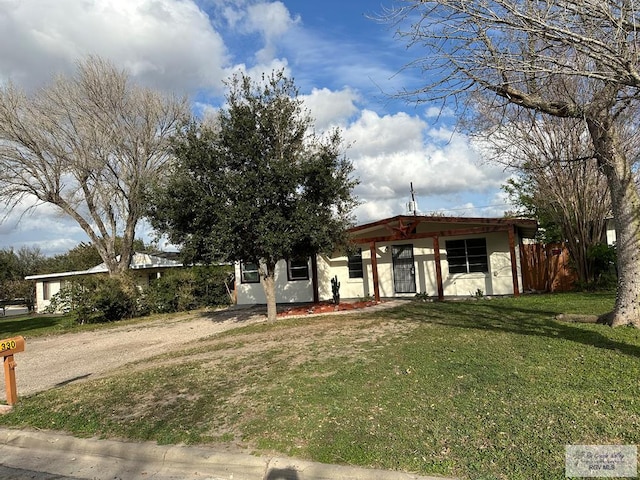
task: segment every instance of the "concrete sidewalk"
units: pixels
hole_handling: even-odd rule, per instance
[[[178,446],[173,445],[161,446],[154,443],[137,443],[92,439],[79,439],[66,434],[25,430],[0,429],[0,465],[36,472],[41,472],[80,479],[131,480],[140,479],[165,480],[370,480],[455,480],[442,477],[421,476],[405,473],[316,463],[281,457],[260,457],[247,454],[225,453],[202,447]]]

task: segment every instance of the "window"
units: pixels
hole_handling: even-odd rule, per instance
[[[309,280],[308,258],[295,258],[287,261],[288,281],[302,280]]]
[[[50,282],[46,281],[43,281],[43,300],[50,300],[51,298]]]
[[[148,285],[152,285],[154,282],[160,278],[161,278],[162,274],[159,272],[148,273]]]
[[[349,278],[363,278],[363,273],[362,250],[358,249],[354,253],[348,256],[348,264]]]
[[[446,241],[447,258],[449,267],[449,274],[459,273],[488,272],[488,263],[486,243],[486,238],[481,238],[477,239],[470,239]]]
[[[258,264],[253,262],[241,262],[240,266],[241,272],[241,283],[260,283],[259,269]]]

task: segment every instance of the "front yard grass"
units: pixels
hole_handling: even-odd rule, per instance
[[[211,444],[259,452],[274,452],[330,463],[350,464],[475,479],[564,479],[565,444],[640,444],[640,331],[630,328],[612,329],[603,325],[562,323],[553,319],[557,313],[602,314],[613,308],[612,294],[563,294],[445,303],[411,303],[388,310],[348,315],[306,317],[242,328],[198,343],[178,356],[172,354],[136,364],[105,378],[60,388],[22,399],[12,412],[0,418],[0,424],[68,431],[81,436],[100,436],[167,443]]]
[[[82,324],[76,323],[75,319],[70,315],[54,314],[24,314],[0,317],[0,339],[17,336],[24,336],[26,339],[38,337],[73,332],[98,330],[147,323],[157,320],[161,320],[165,318],[170,318],[175,315],[162,314],[158,314],[113,322],[109,322],[86,324]]]

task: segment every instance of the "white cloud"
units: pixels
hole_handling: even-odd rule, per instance
[[[256,52],[256,58],[259,63],[267,63],[276,56],[277,46],[277,41],[294,25],[300,21],[299,17],[293,18],[291,17],[287,8],[283,3],[278,1],[269,3],[263,2],[248,6],[245,26],[248,32],[256,32],[260,34],[264,40],[264,44],[263,48]]]
[[[355,212],[357,219],[357,223],[360,224],[378,220],[400,214],[405,212],[399,210],[399,206],[397,202],[366,200],[356,208]]]
[[[436,198],[451,200],[468,193],[485,193],[500,187],[507,176],[499,166],[484,165],[466,137],[446,128],[432,129],[420,118],[403,113],[381,116],[365,109],[359,119],[345,129],[345,139],[354,146],[346,153],[353,163],[360,182],[355,192],[364,204],[357,211],[359,221],[375,217],[380,218],[388,213],[401,214],[406,213],[406,204],[410,199],[410,185],[412,184],[418,196],[427,199],[423,204],[435,203]]]
[[[45,255],[53,255],[63,253],[72,248],[82,241],[88,241],[87,237],[77,223],[69,218],[62,215],[60,209],[50,204],[42,204],[30,209],[29,205],[36,204],[35,200],[26,198],[22,202],[10,211],[2,220],[0,224],[0,249],[23,246],[38,247]]]
[[[455,117],[455,112],[450,108],[446,106],[441,105],[441,106],[432,105],[427,107],[425,111],[425,117],[429,119],[451,118]]]
[[[46,0],[3,1],[0,8],[0,27],[5,38],[12,40],[0,43],[0,79],[9,79],[27,89],[36,87],[49,79],[53,73],[73,71],[74,62],[90,54],[102,56],[127,69],[141,82],[159,88],[189,92],[199,89],[219,90],[228,61],[225,45],[221,37],[212,27],[206,14],[191,0],[97,0],[90,2],[71,0],[60,0],[53,2]]]
[[[371,110],[363,110],[359,119],[347,128],[345,137],[354,145],[349,153],[355,157],[372,157],[379,158],[386,154],[419,151],[422,147],[422,133],[427,125],[417,117],[413,117],[403,112],[392,115],[380,116]]]
[[[314,88],[310,94],[301,96],[315,121],[315,126],[318,131],[324,131],[333,126],[344,125],[347,120],[359,111],[355,103],[359,99],[359,95],[354,91],[348,88],[343,89],[339,91],[332,91],[326,88],[319,89]]]
[[[272,3],[263,2],[252,5],[247,9],[247,28],[251,31],[260,32],[269,43],[278,38],[288,31],[291,26],[299,22],[300,17],[292,18],[287,8],[281,1],[271,2]]]
[[[498,166],[483,165],[466,138],[447,128],[433,129],[434,121],[452,121],[452,110],[436,107],[416,108],[412,114],[396,112],[399,104],[388,95],[423,81],[402,70],[402,53],[381,35],[358,39],[358,26],[337,23],[337,28],[310,28],[288,10],[294,2],[257,0],[41,0],[0,0],[0,29],[8,41],[0,43],[0,85],[9,79],[28,90],[47,82],[55,72],[70,73],[74,68],[74,62],[88,54],[97,54],[130,71],[136,81],[155,87],[198,95],[194,110],[205,115],[220,108],[223,79],[240,70],[258,81],[262,74],[281,69],[307,94],[302,97],[315,120],[319,133],[335,125],[342,127],[347,150],[361,182],[355,191],[363,203],[356,211],[360,222],[404,213],[410,197],[409,186],[412,181],[423,211],[447,207],[477,215],[481,196],[493,194],[507,176]],[[19,208],[0,227],[0,247],[27,243],[40,245],[48,253],[60,253],[87,238],[72,220],[54,215],[54,211],[41,206],[16,225]],[[141,226],[142,236],[150,235],[145,225]],[[470,202],[467,197],[469,193],[475,194]]]

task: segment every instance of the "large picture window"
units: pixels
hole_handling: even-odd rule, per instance
[[[446,241],[447,258],[450,274],[479,272],[484,273],[488,272],[488,261],[486,243],[486,238],[480,238],[476,239],[472,239],[454,240]]]
[[[287,261],[288,281],[305,280],[309,280],[309,275],[308,258],[294,258]]]
[[[363,273],[362,250],[358,249],[354,252],[348,256],[348,264],[349,278],[363,278]]]
[[[241,262],[240,266],[241,272],[241,283],[260,283],[259,268],[258,263],[248,262]]]

